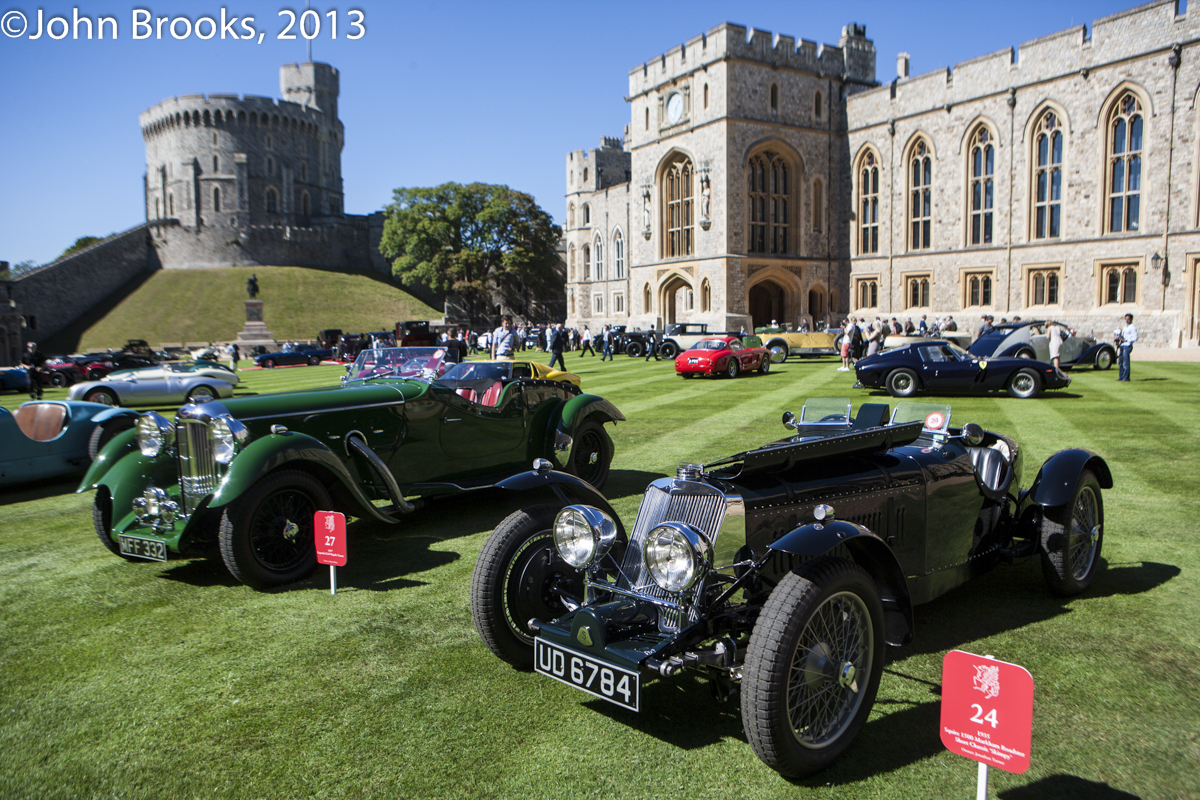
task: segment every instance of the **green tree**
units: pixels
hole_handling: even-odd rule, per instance
[[[64,258],[76,252],[104,240],[102,237],[88,236],[84,236],[78,238],[73,244],[63,251],[58,258]]]
[[[438,292],[453,292],[461,297],[473,323],[484,320],[494,291],[511,297],[516,286],[542,300],[562,291],[562,282],[554,270],[558,259],[555,248],[562,231],[529,195],[502,185],[448,183],[432,188],[401,188],[394,191],[394,202],[388,208],[379,252],[392,261],[393,274],[405,283],[420,283]]]

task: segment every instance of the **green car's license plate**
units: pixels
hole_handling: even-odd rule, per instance
[[[556,645],[537,637],[535,641],[535,668],[537,672],[635,712],[639,711],[640,693],[639,673],[596,660],[592,657]]]
[[[165,543],[159,540],[123,535],[119,535],[119,548],[122,555],[164,562],[168,561],[167,548]]]

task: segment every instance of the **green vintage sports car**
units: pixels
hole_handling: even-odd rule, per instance
[[[313,514],[321,509],[395,524],[415,507],[409,499],[487,487],[527,468],[534,458],[547,458],[599,489],[607,476],[614,448],[603,424],[626,419],[612,404],[567,382],[518,377],[505,382],[494,406],[470,401],[447,385],[417,377],[383,374],[329,388],[184,405],[173,422],[154,412],[142,414],[135,429],[120,434],[101,451],[78,491],[96,490],[93,514],[95,529],[103,545],[124,558],[158,560],[203,553],[217,547],[231,574],[259,589],[300,580],[315,568]],[[367,350],[359,358],[380,356]]]

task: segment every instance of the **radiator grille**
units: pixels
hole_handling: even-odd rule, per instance
[[[673,490],[654,485],[648,488],[643,498],[623,561],[618,586],[649,596],[674,602],[681,599],[663,590],[655,583],[644,565],[643,557],[644,543],[650,531],[660,523],[668,521],[686,523],[704,532],[714,544],[726,510],[726,499],[722,493],[701,484],[688,484],[684,491]],[[665,632],[678,631],[683,621],[679,611],[660,609],[659,628]],[[694,622],[698,617],[696,609],[689,604],[685,610],[687,623]],[[689,600],[704,586],[701,580],[693,589]]]
[[[190,514],[197,508],[204,498],[215,490],[219,480],[217,464],[213,456],[210,429],[206,423],[198,420],[177,420],[176,435],[180,484],[185,515]]]

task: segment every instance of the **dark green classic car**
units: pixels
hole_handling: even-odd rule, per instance
[[[408,499],[487,487],[522,470],[536,458],[547,458],[599,489],[607,477],[613,449],[603,424],[625,419],[611,403],[565,382],[523,378],[508,379],[482,403],[466,399],[453,383],[403,375],[399,370],[329,388],[184,405],[173,422],[154,412],[142,414],[135,429],[118,435],[99,455],[78,491],[96,490],[93,515],[96,532],[106,547],[123,558],[159,560],[202,553],[217,548],[232,575],[259,589],[305,578],[315,566],[313,514],[322,509],[394,524],[415,506]],[[375,357],[399,355],[401,350],[364,352]]]

